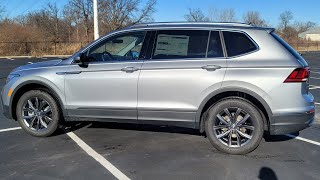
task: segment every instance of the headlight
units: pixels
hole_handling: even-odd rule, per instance
[[[6,84],[13,79],[13,78],[21,76],[18,74],[9,74],[6,80]]]

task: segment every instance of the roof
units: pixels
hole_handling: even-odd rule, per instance
[[[298,35],[300,38],[305,38],[306,36],[306,34],[320,34],[320,27],[315,27],[317,28],[314,28],[310,30],[303,32]]]
[[[126,29],[130,29],[151,28],[149,29],[158,28],[168,28],[172,27],[183,28],[212,28],[231,29],[253,29],[264,30],[273,31],[274,29],[272,28],[260,27],[249,24],[236,22],[154,22],[152,23],[143,23],[130,26]]]

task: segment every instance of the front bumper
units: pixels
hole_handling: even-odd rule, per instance
[[[274,123],[270,124],[270,134],[273,135],[278,135],[292,133],[297,132],[309,127],[312,122],[314,121],[315,114],[314,110],[313,112],[299,113],[295,114],[291,114],[279,115],[273,116],[273,122]]]
[[[9,119],[12,119],[12,116],[10,112],[9,106],[4,105],[2,97],[3,92],[1,92],[0,95],[1,111],[0,113],[3,113],[4,116]]]

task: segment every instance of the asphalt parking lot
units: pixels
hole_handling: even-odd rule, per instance
[[[121,124],[111,123],[87,123],[73,124],[67,129],[47,138],[35,138],[22,131],[17,123],[4,117],[0,113],[0,179],[138,179],[260,179],[264,180],[289,179],[320,179],[320,116],[317,115],[317,121],[309,128],[291,136],[281,136],[265,137],[258,148],[252,153],[242,156],[229,155],[221,153],[212,147],[207,139],[195,130],[183,128],[163,126]],[[320,54],[310,53],[304,55],[311,68],[310,90],[313,94],[320,108]],[[5,83],[5,78],[13,68],[31,62],[43,61],[48,59],[37,58],[7,59],[0,59],[0,90]]]

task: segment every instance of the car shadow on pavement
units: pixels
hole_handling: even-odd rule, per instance
[[[265,141],[268,142],[272,142],[287,141],[295,138],[290,136],[284,135],[271,135],[265,134],[264,137]],[[291,135],[295,136],[299,136],[299,132],[295,132],[297,133],[291,133]]]
[[[75,131],[79,129],[84,128],[91,125],[91,122],[67,122],[61,125],[60,126],[51,136],[57,136],[68,133],[69,132]]]
[[[271,168],[267,167],[262,167],[260,170],[258,178],[261,180],[278,180],[277,175],[275,173]]]
[[[160,132],[169,133],[185,134],[192,135],[202,136],[206,137],[206,133],[200,133],[197,129],[178,127],[174,126],[162,125],[140,124],[121,123],[109,122],[69,122],[64,124],[61,128],[52,135],[55,136],[68,133],[69,132],[84,128],[109,129],[129,130],[138,131]],[[266,142],[274,142],[285,141],[293,139],[293,137],[285,136],[287,135],[268,135],[268,133],[265,133],[263,137],[264,138]],[[294,136],[299,136],[299,132],[295,133],[290,134]]]
[[[158,132],[175,133],[182,134],[197,135],[202,135],[198,130],[190,128],[185,128],[173,126],[161,125],[140,124],[138,124],[120,123],[106,122],[94,122],[87,128],[94,128],[113,129],[129,130],[142,131]]]

